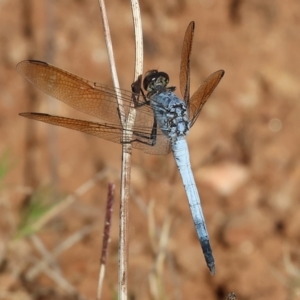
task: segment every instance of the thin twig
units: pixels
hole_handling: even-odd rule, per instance
[[[120,87],[116,68],[111,37],[110,32],[106,10],[104,0],[99,0],[100,9],[102,18],[103,27],[104,29],[105,39],[108,55],[109,63],[111,71],[113,83],[116,90],[118,104],[120,119],[121,123],[124,124],[126,120],[125,118],[125,114],[123,105],[122,100],[118,91]]]
[[[50,210],[40,219],[35,223],[32,226],[33,231],[38,231],[47,223],[76,201],[76,199],[84,194],[92,188],[97,182],[101,180],[107,176],[109,170],[105,169],[97,173],[94,177],[90,179],[82,185],[77,189],[76,189],[74,193],[66,197],[65,199],[55,206]]]
[[[78,295],[78,292],[75,287],[74,287],[65,279],[61,273],[59,267],[53,268],[56,265],[54,257],[48,251],[42,242],[36,235],[32,235],[31,240],[36,248],[40,253],[44,259],[44,261],[47,261],[48,263],[44,263],[40,265],[40,267],[44,273],[62,288],[70,294],[79,296],[78,299],[84,299]],[[51,269],[48,264],[49,262],[52,265]],[[30,278],[26,277],[28,281]]]
[[[133,139],[128,134],[128,130],[132,129],[135,119],[135,109],[132,102],[132,106],[129,112],[123,136],[125,142],[122,148],[122,170],[121,189],[120,212],[120,232],[119,255],[120,253],[119,262],[119,300],[127,300],[128,280],[128,216],[129,214],[128,205],[130,194],[130,179],[131,157],[131,143],[127,143]],[[134,83],[143,72],[143,50],[142,27],[139,5],[138,0],[131,0],[133,16],[135,39],[136,43],[134,80]]]
[[[119,246],[119,273],[118,296],[120,300],[124,300],[127,299],[127,286],[128,274],[127,276],[128,254],[128,205],[130,193],[130,180],[131,158],[131,154],[132,150],[131,141],[132,128],[135,120],[135,109],[132,102],[132,106],[126,119],[119,91],[118,92],[119,85],[113,54],[112,45],[105,7],[104,0],[99,0],[107,48],[112,76],[115,88],[118,99],[120,119],[122,125],[124,129],[123,131],[122,158],[122,168],[120,194],[120,213]],[[136,44],[136,52],[134,78],[134,83],[142,73],[143,69],[143,50],[142,29],[139,5],[138,0],[131,0],[133,15],[134,28]]]
[[[44,268],[45,264],[46,265],[56,266],[56,259],[59,255],[67,250],[80,241],[88,234],[94,229],[94,226],[85,226],[78,231],[74,233],[66,239],[60,244],[50,253],[46,249],[41,243],[37,236],[33,235],[31,239],[36,248],[40,250],[38,251],[43,254],[44,259],[36,264],[26,272],[25,277],[28,280],[34,280]]]
[[[59,286],[64,290],[70,294],[72,295],[76,295],[77,298],[75,299],[85,299],[83,296],[79,295],[79,294],[75,287],[74,287],[64,278],[62,274],[50,268],[47,264],[43,264],[42,269],[43,267],[43,272],[50,278]]]
[[[143,39],[142,28],[141,15],[138,0],[132,0],[131,2],[132,6],[132,10],[134,26],[135,38],[135,52],[136,50],[135,57],[135,67],[134,76],[134,80],[135,82],[142,73],[143,75]]]
[[[43,258],[43,260],[47,266],[48,265],[52,267],[55,271],[60,273],[60,269],[55,258],[54,257],[47,249],[43,243],[37,235],[34,234],[30,236],[30,239],[35,248],[36,248]],[[27,276],[29,273],[28,271],[26,274],[26,278],[28,280],[32,280],[31,273],[27,278]]]
[[[103,237],[102,250],[100,262],[100,268],[98,284],[97,299],[101,299],[102,290],[103,282],[105,274],[105,269],[107,257],[108,249],[108,245],[110,238],[111,219],[114,201],[115,184],[110,183],[108,187],[108,192],[107,203],[105,221],[103,233]]]
[[[87,225],[75,232],[67,238],[61,243],[57,246],[56,246],[52,252],[55,257],[59,256],[60,254],[64,252],[70,248],[74,245],[82,240],[95,229],[95,226],[91,225]]]

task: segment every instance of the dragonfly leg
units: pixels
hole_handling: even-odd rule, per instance
[[[130,143],[137,142],[148,145],[153,146],[157,145],[156,144],[157,136],[157,122],[155,118],[154,117],[154,121],[152,129],[150,135],[148,134],[143,134],[140,132],[135,132],[134,130],[133,134],[138,138],[125,142],[126,141],[121,141],[121,143]]]
[[[144,100],[145,101],[140,103],[137,101],[135,102],[136,108],[142,107],[142,106],[146,105],[150,105],[150,100],[148,100],[143,90],[141,89],[140,91]]]
[[[130,141],[122,141],[120,142],[125,144],[128,143],[132,143],[136,142],[147,145],[153,146],[156,144],[153,144],[153,143],[149,137],[145,136],[143,136],[139,134],[138,136],[142,137],[143,138],[147,140],[137,139],[139,138],[133,139]]]
[[[157,131],[154,129],[152,129],[150,136],[148,135],[144,135],[138,132],[133,132],[135,136],[140,137],[135,139],[134,139],[129,142],[130,143],[134,142],[138,142],[144,144],[152,146],[155,146],[156,144],[156,136],[157,135],[153,136],[153,130]]]
[[[138,108],[145,105],[150,105],[150,100],[148,100],[143,91],[141,88],[141,86],[142,76],[140,75],[136,81],[132,83],[131,88],[133,93],[133,97],[132,97],[135,108]],[[141,92],[142,98],[143,96],[144,101],[140,103],[138,100],[139,100],[139,96]]]
[[[154,120],[150,136],[146,135],[142,135],[141,133],[135,132],[134,133],[135,135],[140,137],[144,139],[147,139],[147,141],[145,141],[137,139],[136,141],[138,141],[145,144],[149,145],[154,146],[156,145],[157,137],[157,121],[154,115]]]
[[[157,131],[157,121],[155,115],[154,117],[154,121],[152,129],[150,139],[151,137],[152,143],[153,146],[156,145]]]

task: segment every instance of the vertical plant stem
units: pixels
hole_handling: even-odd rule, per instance
[[[141,15],[138,0],[131,0],[132,7],[133,21],[134,25],[135,47],[136,54],[135,52],[135,64],[134,77],[134,81],[136,81],[137,80],[139,76],[143,74],[143,43],[142,26]]]
[[[132,148],[131,141],[131,130],[134,124],[135,118],[135,109],[132,102],[132,106],[126,119],[121,98],[119,97],[119,93],[117,93],[118,97],[120,120],[123,127],[122,162],[121,188],[120,195],[121,196],[120,203],[119,248],[119,272],[118,295],[120,300],[127,300],[128,282],[128,220],[129,214],[128,209],[128,205],[130,193],[130,181],[131,159]],[[139,5],[137,0],[131,0],[132,6],[134,26],[136,51],[135,67],[134,76],[134,82],[142,74],[143,64],[142,29]],[[99,0],[107,48],[114,86],[116,89],[119,88],[119,83],[116,70],[110,34],[105,7],[104,0]]]
[[[102,21],[104,30],[106,46],[107,48],[108,56],[114,87],[116,90],[120,88],[117,73],[114,56],[112,42],[110,32],[106,10],[104,0],[99,0],[100,9],[102,17]],[[126,122],[124,109],[121,97],[120,98],[120,93],[116,93],[118,102],[120,118],[122,125]]]
[[[127,118],[125,129],[123,132],[123,141],[129,141],[123,144],[122,153],[122,172],[121,191],[120,214],[120,229],[119,258],[119,300],[127,300],[128,280],[128,230],[129,208],[130,184],[131,156],[132,146],[130,142],[131,138],[128,134],[134,125],[136,111],[132,101],[132,105]],[[143,48],[142,27],[141,18],[138,0],[131,0],[135,39],[135,57],[134,82],[139,78],[143,71]]]

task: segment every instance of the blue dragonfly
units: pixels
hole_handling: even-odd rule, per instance
[[[139,93],[115,88],[87,80],[44,62],[33,60],[22,61],[16,67],[18,72],[25,78],[46,93],[80,111],[99,118],[104,121],[100,123],[33,112],[20,113],[21,116],[87,133],[119,144],[124,142],[124,129],[120,121],[117,99],[117,96],[122,98],[124,109],[127,115],[133,102],[136,109],[136,116],[134,125],[130,131],[126,129],[133,147],[150,154],[167,154],[172,151],[183,182],[197,234],[202,248],[207,265],[212,275],[215,275],[215,264],[198,192],[190,164],[188,147],[185,137],[195,122],[203,106],[220,81],[224,74],[223,70],[216,71],[207,78],[190,98],[190,60],[195,24],[191,21],[185,33],[181,57],[180,74],[180,89],[183,96],[183,101],[174,94],[175,87],[168,87],[169,75],[154,69],[144,75],[143,86]]]

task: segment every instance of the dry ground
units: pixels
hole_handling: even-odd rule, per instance
[[[228,292],[234,291],[240,300],[300,299],[300,158],[300,86],[298,82],[300,75],[300,2],[296,0],[221,0],[153,1],[145,0],[141,5],[144,35],[145,57],[144,70],[157,68],[169,73],[172,85],[179,86],[178,78],[182,38],[187,25],[192,19],[197,23],[191,65],[191,88],[193,92],[206,77],[218,69],[225,69],[226,75],[206,105],[188,137],[192,164],[200,193],[217,266],[217,274],[212,278],[207,269],[197,240],[183,188],[171,154],[167,156],[149,156],[137,150],[133,151],[132,192],[130,207],[130,250],[129,289],[132,299],[225,299]],[[18,112],[35,111],[89,119],[93,118],[76,111],[32,88],[14,69],[19,61],[30,58],[45,60],[82,77],[105,84],[112,84],[97,0],[70,0],[52,1],[30,0],[1,0],[0,5],[0,170],[1,179],[0,203],[0,299],[77,299],[79,294],[89,299],[95,299],[107,185],[111,181],[115,182],[117,191],[103,299],[114,299],[117,290],[118,208],[121,149],[119,145],[65,129],[55,128],[19,117]],[[129,89],[133,76],[134,52],[130,2],[114,0],[106,2],[120,81],[123,88]],[[95,177],[98,172],[104,175],[98,182],[33,236],[14,239],[32,194],[39,203],[65,199],[82,185]],[[45,268],[33,275],[35,265],[46,257],[45,248],[51,253],[73,234],[81,234],[79,240],[54,258],[49,256],[51,269]],[[159,251],[159,241],[164,238],[167,245],[163,252]],[[63,279],[70,284],[62,287]],[[52,278],[61,275],[57,281]]]

